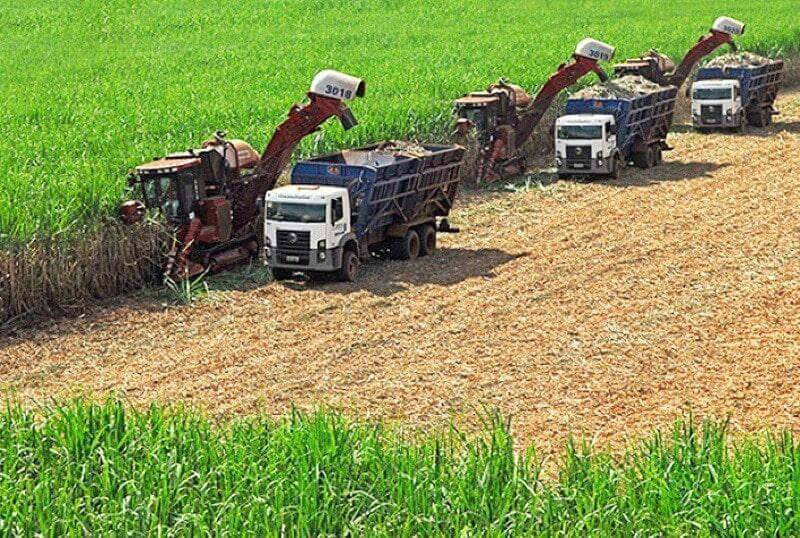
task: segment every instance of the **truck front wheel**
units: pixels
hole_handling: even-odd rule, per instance
[[[436,249],[437,241],[436,231],[433,225],[424,225],[419,229],[420,243],[420,256],[432,255]]]
[[[420,239],[418,233],[413,229],[409,229],[403,238],[399,238],[394,241],[391,246],[391,253],[393,258],[403,260],[412,260],[418,258],[420,251]]]
[[[338,279],[343,282],[354,282],[357,276],[360,264],[357,254],[352,249],[348,249],[343,252],[341,266],[338,272]]]

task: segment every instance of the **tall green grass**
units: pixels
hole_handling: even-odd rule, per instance
[[[197,145],[216,128],[252,142],[259,150],[292,103],[302,98],[315,71],[334,67],[364,77],[369,84],[367,99],[352,105],[362,125],[347,133],[332,121],[316,139],[308,139],[301,149],[305,153],[387,137],[441,137],[447,133],[452,99],[506,75],[530,88],[536,86],[561,62],[569,57],[577,41],[588,34],[617,45],[620,59],[657,47],[676,57],[684,52],[720,13],[747,21],[749,33],[740,40],[748,48],[796,47],[800,37],[796,0],[742,0],[643,2],[636,0],[465,0],[363,0],[324,2],[317,0],[243,0],[235,2],[132,0],[0,0],[0,131],[0,243],[27,241],[36,234],[78,234],[82,225],[110,212],[123,193],[126,170],[155,155]]]
[[[205,417],[185,411],[152,406],[144,413],[127,410],[120,402],[97,405],[75,402],[34,413],[12,405],[0,418],[0,534],[48,535],[268,535],[487,536],[514,535],[632,536],[673,535],[788,536],[800,534],[800,445],[788,434],[730,442],[724,423],[705,423],[701,429],[690,421],[677,423],[671,435],[655,434],[619,457],[571,443],[566,447],[556,476],[544,475],[535,452],[518,453],[506,423],[494,417],[479,436],[467,438],[455,431],[408,440],[383,425],[351,422],[333,413],[294,414],[278,422],[259,418],[212,425]]]

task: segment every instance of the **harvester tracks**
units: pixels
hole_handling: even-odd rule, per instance
[[[107,308],[89,319],[65,321],[0,340],[0,374],[11,394],[26,400],[79,393],[116,393],[143,404],[156,399],[183,400],[216,413],[284,412],[293,404],[308,408],[320,403],[341,405],[362,416],[379,414],[417,425],[443,425],[452,414],[470,416],[474,406],[487,405],[511,414],[521,437],[547,449],[557,448],[568,432],[588,431],[611,443],[667,423],[691,408],[696,414],[731,415],[733,427],[742,430],[774,425],[800,431],[800,178],[800,93],[783,97],[780,122],[767,131],[753,131],[743,136],[672,134],[669,140],[676,148],[664,166],[647,172],[627,170],[627,179],[609,183],[557,183],[539,191],[469,196],[454,217],[463,234],[443,238],[444,249],[433,258],[412,263],[386,262],[372,264],[356,285],[328,284],[307,289],[271,284],[249,291],[216,292],[211,300],[189,308],[147,306],[140,300]]]

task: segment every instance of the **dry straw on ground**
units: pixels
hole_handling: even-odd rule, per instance
[[[42,329],[26,329],[0,340],[0,376],[9,392],[27,401],[79,393],[120,394],[135,403],[181,400],[216,413],[286,412],[292,404],[307,408],[322,403],[340,405],[361,416],[377,414],[422,426],[445,424],[452,413],[470,413],[471,406],[486,404],[511,415],[520,438],[557,451],[568,432],[587,431],[610,443],[665,425],[690,408],[698,414],[731,415],[734,430],[773,426],[800,429],[800,93],[781,97],[776,125],[739,134],[672,133],[665,164],[648,171],[628,169],[622,181],[559,182],[547,188],[513,193],[473,193],[463,198],[452,218],[463,233],[442,238],[441,252],[415,262],[376,262],[368,265],[358,283],[313,285],[271,283],[248,291],[219,291],[193,307],[165,307],[141,297],[80,320],[65,320]]]

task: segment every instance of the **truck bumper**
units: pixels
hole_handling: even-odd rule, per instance
[[[602,166],[599,162],[599,159],[593,159],[589,162],[583,163],[583,167],[577,167],[572,164],[565,161],[556,161],[558,173],[562,175],[567,175],[571,174],[576,175],[586,175],[590,174],[595,175],[607,175],[611,173],[609,159],[602,159]]]
[[[743,119],[740,115],[730,117],[726,116],[711,119],[707,118],[703,118],[695,115],[693,118],[693,128],[717,129],[734,128],[741,126]]]
[[[337,271],[341,267],[342,251],[342,247],[331,249],[322,250],[314,249],[300,253],[296,252],[289,252],[269,247],[265,248],[265,258],[267,263],[270,268],[275,268],[291,270],[300,272],[309,271],[330,272]]]

